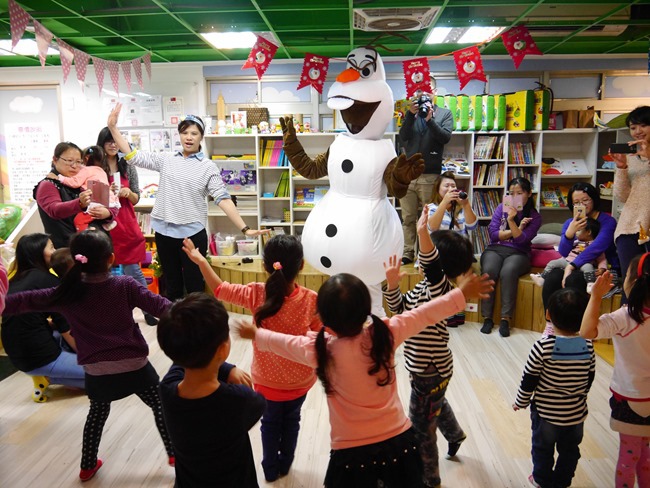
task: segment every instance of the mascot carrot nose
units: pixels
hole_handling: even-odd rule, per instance
[[[338,75],[336,79],[337,82],[345,83],[355,81],[359,79],[360,75],[358,71],[352,68],[348,68]]]

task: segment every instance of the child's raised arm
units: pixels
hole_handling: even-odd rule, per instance
[[[598,333],[597,327],[599,322],[600,312],[600,307],[603,297],[612,287],[612,277],[611,272],[607,271],[598,277],[591,290],[591,296],[586,310],[583,316],[580,331],[580,336],[586,339],[593,339],[597,337]]]
[[[383,263],[385,270],[386,277],[387,283],[387,290],[390,291],[398,288],[402,277],[406,275],[406,272],[400,270],[401,262],[397,255],[394,255],[389,258],[388,266],[386,263]]]
[[[431,239],[428,228],[428,222],[429,204],[424,205],[423,211],[421,216],[417,223],[417,231],[419,239],[420,252],[424,254],[428,254],[432,252],[435,247]]]
[[[183,250],[187,255],[191,261],[197,264],[209,288],[213,291],[220,286],[223,282],[202,254],[195,246],[192,240],[186,237],[183,241]]]

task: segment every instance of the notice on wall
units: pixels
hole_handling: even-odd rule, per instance
[[[59,132],[53,123],[5,123],[4,128],[7,152],[9,191],[9,203],[24,204],[33,198],[33,190],[36,184],[46,176],[52,165],[53,149],[59,141]]]
[[[125,127],[159,126],[163,125],[162,96],[153,95],[155,96],[139,97],[132,96],[124,97],[102,97],[102,108],[103,112],[108,113],[113,109],[118,102],[123,104],[118,121],[118,127]]]
[[[185,116],[183,102],[183,97],[163,97],[164,121],[165,125],[177,125]]]

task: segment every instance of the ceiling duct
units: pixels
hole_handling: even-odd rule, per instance
[[[353,25],[355,29],[370,32],[403,31],[415,31],[427,28],[430,26],[439,8],[435,7],[430,8],[425,7],[421,8],[387,8],[365,9],[354,9]]]

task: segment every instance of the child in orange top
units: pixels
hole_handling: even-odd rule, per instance
[[[258,327],[291,335],[303,336],[309,331],[319,331],[322,325],[317,313],[317,293],[295,283],[296,276],[304,265],[302,244],[295,236],[277,235],[268,241],[264,249],[263,264],[268,276],[266,283],[251,283],[247,285],[237,285],[222,281],[190,239],[184,239],[184,250],[192,261],[198,265],[208,285],[214,292],[216,298],[247,308],[254,313],[254,320]],[[293,461],[299,431],[300,411],[308,391],[316,381],[315,369],[283,358],[271,352],[261,352],[254,343],[251,373],[255,389],[267,399],[267,406],[261,420],[263,452],[262,468],[267,481],[274,481],[279,477],[287,474]]]
[[[108,174],[105,167],[103,150],[98,146],[90,146],[84,150],[82,157],[84,165],[76,175],[67,177],[68,176],[58,175],[59,181],[68,187],[77,188],[88,189],[88,180],[94,180],[99,181],[110,187],[108,180]],[[74,219],[75,226],[78,231],[85,230],[93,219],[86,210],[77,214]],[[119,198],[111,189],[109,192],[109,207],[114,208],[120,208]],[[112,230],[117,224],[117,220],[113,220],[109,223],[101,225],[107,231]],[[87,209],[101,205],[92,201]]]

